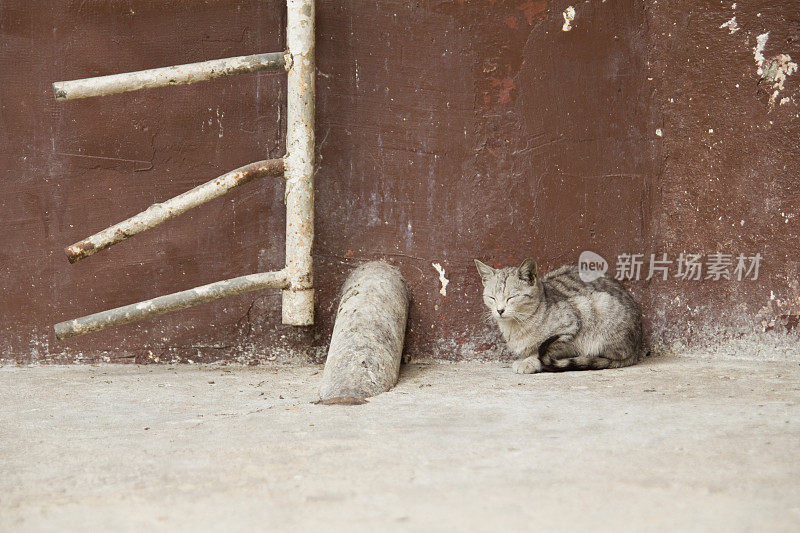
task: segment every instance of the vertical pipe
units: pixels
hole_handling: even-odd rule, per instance
[[[314,316],[313,304],[314,300],[312,264],[312,251],[314,232],[314,193],[313,180],[315,145],[314,134],[315,120],[315,83],[314,0],[287,0],[287,46],[291,63],[288,70],[287,89],[287,123],[285,168],[286,188],[286,271],[289,277],[290,287],[282,292],[282,320],[284,324],[299,326],[313,324]]]

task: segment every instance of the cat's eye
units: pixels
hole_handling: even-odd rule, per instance
[[[517,295],[513,295],[515,296],[511,296],[506,299],[506,302],[508,302],[513,299],[517,297]]]
[[[495,301],[495,298],[491,296],[487,296],[487,298],[493,301]]]

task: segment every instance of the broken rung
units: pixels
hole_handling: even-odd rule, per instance
[[[74,263],[132,236],[152,228],[191,209],[225,194],[232,189],[258,178],[269,176],[282,176],[284,171],[284,159],[272,159],[249,164],[231,171],[164,202],[154,204],[144,211],[128,219],[67,247],[65,251],[70,262]]]
[[[213,283],[101,312],[56,324],[54,327],[57,339],[63,339],[88,333],[162,314],[187,308],[226,297],[269,288],[288,289],[290,284],[285,270],[274,272],[267,272],[243,276]]]
[[[194,83],[232,75],[267,70],[276,70],[284,68],[287,62],[284,51],[220,59],[119,74],[52,83],[56,100],[68,100],[108,95],[145,89]]]

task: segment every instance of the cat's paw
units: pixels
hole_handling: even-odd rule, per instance
[[[529,357],[524,359],[515,361],[513,362],[512,367],[513,371],[518,374],[531,374],[541,372],[542,368],[542,364],[537,357]]]

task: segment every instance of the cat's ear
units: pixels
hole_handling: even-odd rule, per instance
[[[475,263],[484,285],[486,284],[487,280],[496,274],[496,270],[489,266],[476,259],[475,258]]]
[[[531,282],[536,278],[538,272],[538,268],[536,263],[533,258],[526,258],[523,262],[519,269],[519,277],[523,280]]]

